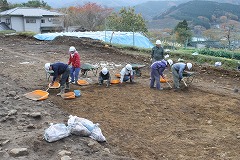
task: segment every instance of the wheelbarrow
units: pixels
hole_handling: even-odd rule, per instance
[[[135,74],[138,76],[141,76],[141,69],[146,66],[142,64],[131,64],[133,70],[135,70]]]
[[[82,76],[87,77],[88,71],[92,71],[92,72],[94,75],[95,77],[97,75],[97,71],[99,67],[97,65],[93,65],[89,63],[86,63],[82,64],[80,68],[81,68],[81,70]]]

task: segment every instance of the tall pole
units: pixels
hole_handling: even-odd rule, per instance
[[[106,17],[104,20],[105,32],[105,43],[106,41]]]

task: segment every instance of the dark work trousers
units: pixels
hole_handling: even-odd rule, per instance
[[[70,70],[68,66],[65,71],[62,75],[60,82],[61,87],[64,87],[65,83],[68,84],[69,82],[69,78]]]
[[[153,88],[154,86],[155,80],[156,82],[156,89],[160,90],[160,76],[159,71],[155,69],[151,69],[151,75],[150,88]]]

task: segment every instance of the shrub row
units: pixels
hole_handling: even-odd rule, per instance
[[[204,50],[199,50],[198,53],[204,55],[208,55],[216,57],[220,57],[232,59],[240,60],[240,53],[229,52],[222,50],[216,51],[208,49],[202,49]]]
[[[234,59],[230,59],[219,57],[212,56],[208,55],[204,55],[198,54],[200,55],[195,55],[195,56],[190,53],[186,50],[187,51],[179,51],[177,50],[173,52],[172,51],[170,56],[171,56],[176,62],[178,58],[179,58],[183,59],[187,61],[191,61],[196,63],[199,64],[206,64],[214,66],[215,64],[215,62],[220,62],[222,63],[222,67],[227,69],[234,70],[239,66],[238,60]]]

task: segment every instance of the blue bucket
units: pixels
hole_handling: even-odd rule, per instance
[[[80,97],[81,95],[81,91],[79,90],[74,90],[75,95],[76,97]]]

